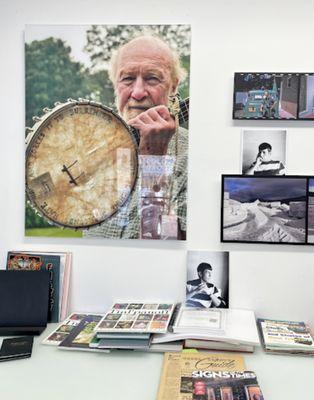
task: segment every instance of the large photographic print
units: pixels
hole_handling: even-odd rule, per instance
[[[190,39],[190,27],[186,25],[112,25],[70,26],[29,25],[25,31],[26,129],[26,175],[25,236],[96,237],[114,239],[139,239],[186,240],[188,139]]]
[[[227,175],[222,177],[222,197],[223,201],[222,210],[222,228],[221,237],[222,241],[231,242],[252,242],[273,243],[306,244],[307,184],[307,177],[286,176],[266,177],[248,177],[237,175]]]
[[[234,82],[234,92],[233,119],[297,119],[299,86],[299,78],[298,74],[266,73],[235,73]]]

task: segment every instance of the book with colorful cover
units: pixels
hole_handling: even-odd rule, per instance
[[[95,331],[97,334],[101,332],[136,332],[140,333],[144,332],[157,333],[165,333],[169,324],[170,319],[174,308],[174,304],[153,302],[134,302],[130,303],[124,302],[115,302],[110,309],[96,326]]]
[[[95,314],[87,314],[80,322],[61,342],[58,347],[59,349],[68,350],[94,351],[110,352],[109,351],[98,346],[90,346],[91,343],[95,344],[95,339],[98,343],[99,339],[95,338],[95,334],[94,329],[98,322],[99,322],[103,315]]]
[[[264,400],[263,395],[258,383],[255,373],[251,371],[241,371],[237,372],[231,371],[217,371],[197,370],[192,373],[193,378],[192,379],[193,400],[223,400],[227,399],[248,400]],[[181,387],[181,391],[185,390],[184,383]]]
[[[300,353],[304,352],[310,354],[314,353],[314,339],[310,330],[304,322],[261,319],[257,319],[263,345],[266,351],[279,352]]]
[[[72,313],[60,324],[58,325],[56,329],[52,332],[44,339],[42,343],[45,344],[57,346],[71,333],[71,331],[75,329],[88,314],[86,313]]]

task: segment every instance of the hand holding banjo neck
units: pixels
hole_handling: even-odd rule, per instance
[[[73,229],[84,229],[100,224],[117,212],[127,200],[135,184],[138,167],[138,155],[139,133],[134,131],[122,118],[111,109],[99,103],[81,99],[77,101],[70,99],[65,104],[56,103],[53,109],[44,109],[45,113],[41,118],[35,117],[36,122],[30,131],[26,139],[26,166],[25,170],[26,192],[28,199],[36,210],[52,224]],[[169,112],[176,114],[179,121],[185,122],[188,118],[189,99],[178,102],[177,109]]]
[[[189,98],[184,99],[184,100],[179,98],[178,96],[170,96],[169,98],[169,102],[168,107],[171,115],[176,118],[178,119],[178,125],[182,125],[188,122],[189,118]],[[131,127],[132,132],[135,138],[138,145],[139,145],[140,139],[140,135],[138,129]]]

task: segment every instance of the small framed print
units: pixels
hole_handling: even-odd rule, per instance
[[[249,175],[260,176],[265,175],[269,176],[276,175],[286,175],[286,143],[287,131],[282,129],[242,129],[242,146],[241,169],[243,175]]]
[[[233,114],[233,119],[277,119],[294,120],[298,118],[299,77],[299,73],[250,73],[235,73],[234,80],[234,91]]]

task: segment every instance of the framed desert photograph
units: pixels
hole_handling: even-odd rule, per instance
[[[186,294],[186,301],[185,305],[189,307],[214,308],[229,308],[229,252],[211,251],[196,251],[188,251],[187,256],[187,271]]]
[[[314,244],[314,178],[310,178],[309,180],[308,187],[308,217],[307,215],[308,221],[308,226],[307,231],[308,235],[307,237],[308,243],[310,243]]]
[[[222,193],[221,242],[237,242],[303,244],[307,244],[307,214],[308,192],[308,177],[298,176],[262,176],[258,177],[237,175],[222,175]]]
[[[287,131],[282,129],[242,129],[242,146],[241,169],[243,175],[252,175],[256,176],[267,175],[286,175],[286,153]]]
[[[25,187],[26,191],[25,218],[25,236],[81,237],[119,239],[186,240],[189,91],[190,49],[190,25],[28,25],[25,30],[26,133]]]
[[[235,73],[234,78],[233,119],[297,119],[299,87],[299,74],[279,73]]]

